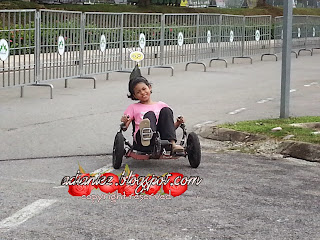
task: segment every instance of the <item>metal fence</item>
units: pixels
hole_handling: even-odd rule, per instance
[[[221,60],[228,57],[237,58],[250,58],[256,55],[266,55],[281,52],[282,44],[282,17],[275,18],[273,24],[270,16],[242,16],[211,14],[149,14],[127,13],[86,13],[65,11],[37,10],[12,10],[8,11],[0,11],[0,68],[1,88],[37,84],[47,81],[62,79],[79,78],[94,78],[89,76],[118,71],[131,71],[135,64],[130,58],[131,52],[140,51],[144,52],[144,60],[140,62],[141,67],[150,67],[169,67],[173,64],[184,63],[200,63],[207,67],[200,60]],[[298,56],[300,51],[306,50],[312,52],[320,47],[320,16],[293,16],[292,46]]]
[[[0,61],[1,59],[0,68],[1,87],[6,87],[19,86],[36,82],[36,65],[34,55],[36,48],[36,28],[35,24],[36,12],[35,10],[22,10],[18,11],[12,10],[0,11]]]
[[[130,70],[134,67],[135,63],[130,59],[130,53],[134,51],[141,50],[144,54],[144,59],[141,63],[141,67],[147,67],[160,65],[161,49],[160,51],[161,39],[161,14],[146,14],[124,13],[123,16],[123,47],[122,62],[122,66],[121,70]]]
[[[84,20],[84,31],[83,29],[84,40],[82,57],[83,61],[83,68],[81,72],[81,76],[85,76],[90,75],[106,73],[121,70],[122,52],[122,27],[123,15],[116,13],[85,13]]]
[[[53,11],[47,10],[40,10],[40,30],[39,47],[40,51],[38,52],[37,63],[39,67],[39,80],[42,81],[80,77],[80,67],[82,67],[80,55],[81,49],[83,42],[81,38],[82,34],[81,28],[82,24],[81,20],[82,16],[82,12]]]
[[[221,15],[217,14],[200,14],[199,19],[199,27],[198,50],[198,60],[210,59],[219,58],[220,56],[221,31],[220,23],[221,21]]]
[[[294,7],[301,8],[320,8],[320,0],[294,0]],[[282,7],[283,5],[283,1],[285,0],[266,0],[266,3],[270,5],[278,7]]]
[[[198,20],[198,14],[164,14],[164,31],[163,64],[166,65],[180,63],[191,62],[196,61],[196,46],[197,42]]]
[[[243,48],[244,24],[244,17],[242,16],[226,15],[222,15],[221,22],[221,38],[220,53],[220,57],[224,58],[226,57],[243,56]]]

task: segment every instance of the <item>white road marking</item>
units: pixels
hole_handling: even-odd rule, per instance
[[[228,113],[228,114],[233,115],[243,111],[247,109],[245,108],[241,108],[239,109],[238,109],[234,111]]]
[[[54,199],[40,199],[20,210],[11,216],[5,219],[0,222],[0,231],[8,231],[11,229],[10,228],[19,226],[19,225],[36,215],[40,213],[40,212],[54,203],[58,201]]]
[[[56,182],[49,181],[40,179],[24,179],[23,182],[36,183],[43,183],[52,184],[56,184]],[[0,177],[0,181],[2,179],[13,181],[17,181],[21,182],[21,178],[8,178]]]
[[[52,188],[63,188],[67,186],[64,185],[62,186],[57,186]]]
[[[318,85],[320,83],[316,82],[312,82],[312,83],[304,85],[305,87],[309,87],[313,85]]]
[[[103,167],[98,169],[91,173],[89,174],[100,174],[114,171],[115,169],[111,166],[105,166]]]
[[[214,123],[213,121],[208,121],[194,125],[194,128],[198,128],[202,127],[202,126],[207,124]]]
[[[263,99],[257,102],[257,103],[261,104],[259,103],[265,103],[273,100],[273,98],[266,98],[268,99]]]
[[[296,92],[298,90],[294,89],[292,89],[291,88],[290,93],[292,92]]]

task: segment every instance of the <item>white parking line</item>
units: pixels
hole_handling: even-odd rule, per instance
[[[243,111],[247,109],[245,108],[241,108],[239,109],[238,109],[234,111],[228,113],[228,114],[233,115]]]
[[[317,85],[319,83],[317,82],[312,82],[312,83],[304,85],[305,87],[309,87],[313,85]]]
[[[23,182],[34,183],[41,183],[52,184],[56,184],[56,182],[49,181],[44,179],[24,179]],[[21,182],[21,179],[19,178],[8,178],[0,177],[0,181],[2,179],[13,181],[17,181]]]
[[[291,88],[290,93],[292,92],[296,92],[298,90],[294,89],[292,89]]]
[[[212,121],[208,121],[194,125],[194,128],[199,128],[205,125],[210,124],[215,122]]]
[[[8,231],[13,227],[19,226],[21,224],[31,218],[37,214],[41,213],[40,212],[54,203],[58,201],[54,199],[40,199],[20,210],[11,216],[5,219],[0,222],[0,231],[3,232]]]
[[[263,99],[258,101],[257,103],[261,104],[259,103],[265,103],[273,100],[273,98],[266,98],[268,99]]]
[[[105,166],[103,167],[98,169],[91,173],[92,174],[99,174],[104,173],[111,172],[115,170],[112,166]]]

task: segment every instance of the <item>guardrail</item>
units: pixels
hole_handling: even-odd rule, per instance
[[[64,79],[67,88],[67,79],[78,78],[92,79],[96,88],[95,74],[106,74],[108,79],[109,72],[130,72],[135,63],[129,57],[131,52],[140,51],[144,52],[144,60],[140,63],[142,67],[148,68],[148,75],[152,67],[170,68],[173,76],[173,64],[185,63],[187,68],[189,64],[201,64],[206,72],[206,64],[202,61],[209,60],[209,67],[214,60],[224,61],[227,68],[227,62],[224,58],[231,57],[233,64],[236,58],[248,58],[252,64],[252,56],[261,55],[261,61],[265,55],[273,55],[277,58],[277,54],[281,52],[282,44],[282,17],[277,17],[272,21],[271,16],[240,16],[220,14],[154,14],[132,13],[84,13],[72,11],[34,10],[6,10],[0,12],[0,74],[1,88],[21,86],[21,98],[23,94],[23,86],[46,86],[51,88],[51,99],[53,86],[44,82]],[[301,51],[310,51],[311,56],[316,49],[320,49],[320,16],[293,16],[292,49],[297,58]]]

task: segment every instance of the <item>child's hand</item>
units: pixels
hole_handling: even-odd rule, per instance
[[[125,115],[121,117],[121,122],[124,123],[124,127],[121,128],[123,129],[121,130],[126,131],[132,120],[130,119],[129,115]]]
[[[179,124],[180,125],[183,123],[185,123],[184,120],[183,116],[178,116],[177,121]]]
[[[179,116],[177,119],[177,120],[174,124],[174,125],[176,129],[183,123],[185,123],[183,116]]]
[[[125,123],[126,125],[128,121],[129,123],[130,119],[129,115],[123,115],[121,118],[121,122]]]

